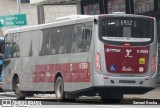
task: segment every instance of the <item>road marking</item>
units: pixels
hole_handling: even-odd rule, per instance
[[[96,105],[99,106],[110,108],[136,108],[136,107],[124,106],[117,105],[119,106],[115,105]]]

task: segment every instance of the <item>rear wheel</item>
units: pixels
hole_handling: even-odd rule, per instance
[[[64,101],[65,97],[64,89],[64,85],[62,77],[58,77],[56,80],[55,85],[55,94],[57,101]]]
[[[21,90],[20,92],[20,88],[19,79],[17,78],[15,85],[15,95],[18,100],[24,100],[25,98],[25,97],[22,92]]]

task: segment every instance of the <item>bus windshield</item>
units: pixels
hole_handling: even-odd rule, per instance
[[[153,38],[154,34],[153,29],[153,20],[151,19],[137,18],[119,17],[108,17],[106,18],[105,18],[100,21],[101,39],[104,40],[112,41],[129,42],[150,42]]]

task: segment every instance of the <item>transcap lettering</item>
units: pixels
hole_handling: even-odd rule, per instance
[[[116,49],[108,48],[107,47],[106,52],[120,52],[122,50],[120,49]]]
[[[137,50],[137,53],[146,54],[150,53],[149,52],[148,50]]]
[[[88,67],[88,63],[80,63],[79,65],[79,69],[87,69]]]

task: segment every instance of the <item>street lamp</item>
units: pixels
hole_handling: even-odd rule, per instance
[[[21,12],[21,1],[19,0],[17,0],[17,8],[19,15]]]

